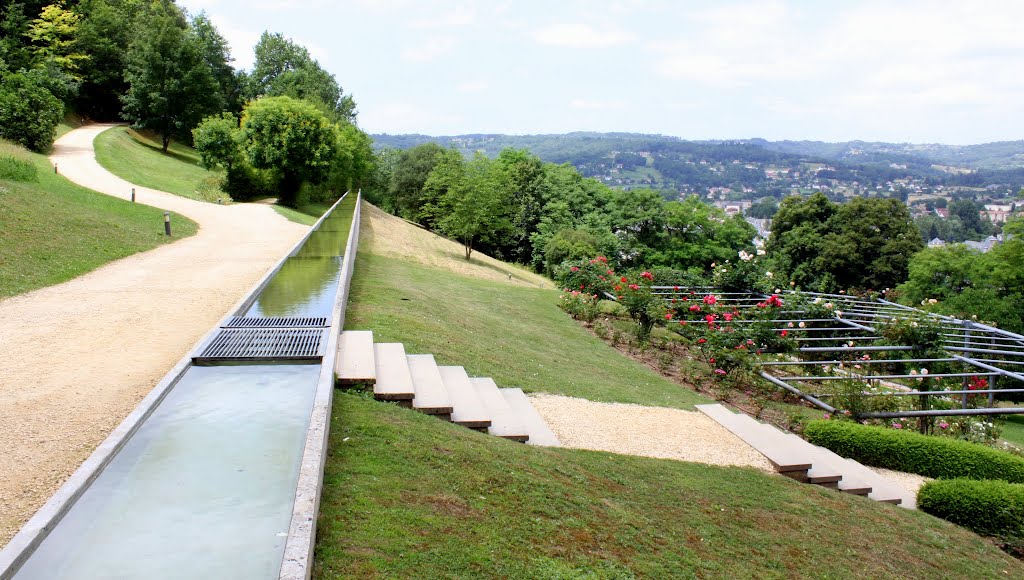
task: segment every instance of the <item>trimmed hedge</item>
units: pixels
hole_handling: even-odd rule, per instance
[[[980,481],[968,479],[953,479],[928,482],[919,491],[917,498],[918,508],[927,513],[967,528],[979,534],[999,537],[1024,535],[1024,485],[1007,483],[1002,481]]]
[[[1014,483],[1024,483],[1024,458],[981,445],[953,439],[923,435],[918,433],[864,425],[852,422],[815,420],[807,424],[803,433],[810,442],[867,465],[920,474],[928,477],[950,479],[962,477],[977,480],[1002,480]]]

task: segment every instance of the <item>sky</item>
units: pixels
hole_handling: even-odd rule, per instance
[[[560,0],[414,0],[177,0],[193,14],[204,10],[231,46],[236,68],[251,68],[255,44],[262,32],[280,33],[305,47],[356,101],[359,127],[370,133],[449,135],[474,133],[547,134],[577,131],[616,131],[670,135],[686,139],[853,140],[961,144],[1024,139],[1024,2],[1017,0],[760,1]]]

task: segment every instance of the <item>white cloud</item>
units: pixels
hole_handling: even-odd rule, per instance
[[[476,20],[476,12],[474,7],[467,4],[460,4],[451,11],[412,21],[409,25],[411,28],[422,29],[451,28],[468,26],[474,24]]]
[[[456,44],[456,37],[448,36],[441,37],[432,37],[427,39],[425,43],[419,46],[406,48],[403,52],[401,56],[403,60],[411,62],[426,62],[434,60],[452,51]]]
[[[459,92],[468,93],[480,92],[485,90],[489,87],[486,83],[479,81],[468,81],[460,84],[457,88]]]
[[[360,112],[360,127],[371,133],[382,132],[395,134],[404,133],[437,133],[446,131],[445,127],[450,127],[464,122],[461,116],[437,112],[417,104],[402,102],[372,104]]]
[[[593,100],[581,98],[573,98],[570,103],[570,108],[581,110],[604,110],[621,109],[625,107],[625,103],[620,100]]]
[[[536,42],[543,45],[572,47],[573,48],[596,48],[620,45],[632,40],[632,36],[620,30],[609,28],[598,30],[587,24],[581,23],[566,23],[551,25],[535,30],[533,36]]]

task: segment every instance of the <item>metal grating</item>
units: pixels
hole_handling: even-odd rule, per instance
[[[323,355],[323,347],[326,343],[326,330],[317,328],[226,328],[220,332],[194,361],[205,362],[244,360],[297,360],[319,362]]]
[[[235,316],[222,328],[320,328],[329,326],[327,317],[257,317]]]

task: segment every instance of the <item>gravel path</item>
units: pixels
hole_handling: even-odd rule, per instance
[[[307,231],[306,227],[288,221],[266,205],[216,206],[136,186],[138,201],[188,216],[201,226],[195,236],[109,264],[73,280],[0,301],[0,463],[0,547],[4,544],[170,369]],[[102,169],[95,161],[91,141],[112,125],[92,125],[69,132],[55,143],[51,159],[67,179],[106,194],[129,199],[132,185]]]
[[[762,455],[716,422],[700,412],[658,407],[649,407],[632,404],[592,402],[584,399],[545,394],[530,394],[531,402],[565,447],[593,450],[727,466],[748,466],[774,474],[774,469]]]
[[[776,472],[764,456],[703,413],[658,407],[649,407],[631,404],[593,402],[588,400],[548,394],[530,394],[531,402],[565,447],[728,466],[741,466],[752,467],[770,473]],[[930,479],[919,475],[871,467],[876,472],[916,495],[920,487]]]

